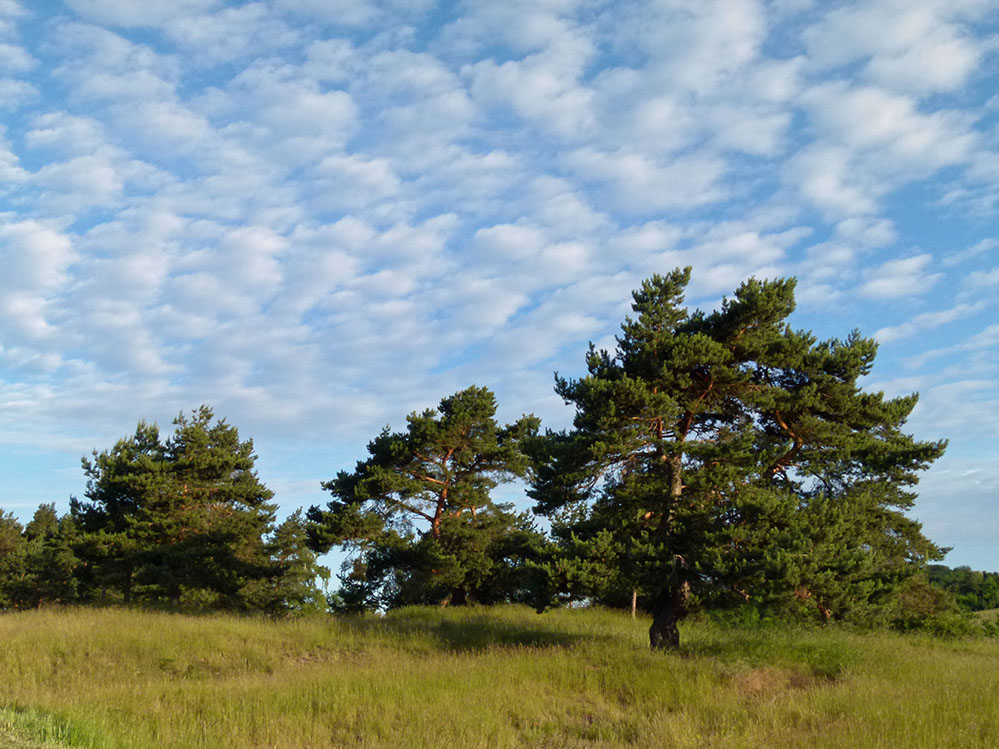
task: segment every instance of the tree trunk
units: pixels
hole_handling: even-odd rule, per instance
[[[679,639],[678,622],[687,615],[690,595],[690,586],[688,581],[684,581],[676,587],[665,592],[660,598],[653,613],[653,622],[649,629],[650,647],[652,651],[675,650],[679,648]]]

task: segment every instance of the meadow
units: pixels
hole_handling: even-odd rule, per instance
[[[994,747],[999,745],[999,640],[992,638],[938,639],[922,635],[821,628],[727,628],[704,620],[684,624],[679,654],[651,654],[647,647],[648,620],[601,609],[555,610],[539,616],[525,607],[401,610],[384,617],[318,617],[284,620],[218,615],[199,616],[120,609],[68,608],[0,615],[0,746],[22,749],[45,747],[586,747]]]

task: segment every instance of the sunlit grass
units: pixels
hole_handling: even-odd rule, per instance
[[[685,625],[680,655],[660,655],[647,652],[647,621],[603,610],[559,610],[539,616],[526,608],[406,609],[383,618],[313,618],[278,622],[228,616],[197,617],[123,610],[70,609],[7,614],[0,619],[0,744],[8,736],[82,747],[579,746],[716,747],[797,746],[843,747],[999,746],[999,642],[990,639],[936,640],[919,636],[823,629],[725,629],[704,622]]]

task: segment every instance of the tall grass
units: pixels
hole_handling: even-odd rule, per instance
[[[996,640],[936,640],[921,636],[810,629],[732,630],[701,622],[685,625],[680,655],[650,654],[647,649],[647,622],[604,610],[562,610],[540,615],[519,607],[457,609],[406,609],[381,618],[311,618],[279,622],[228,616],[200,617],[109,609],[44,610],[0,616],[0,745],[98,747],[506,747],[511,746],[764,747],[993,747],[999,745],[999,645]]]

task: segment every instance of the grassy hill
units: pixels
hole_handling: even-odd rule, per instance
[[[659,747],[993,747],[999,744],[999,644],[995,639],[936,640],[924,636],[853,632],[839,629],[731,630],[700,622],[684,626],[682,654],[663,656],[647,652],[646,622],[603,610],[560,610],[540,616],[525,608],[507,607],[460,610],[407,609],[382,618],[314,618],[289,621],[92,609],[46,610],[0,616],[0,745],[7,747],[296,747],[363,746],[409,747],[616,746]]]

